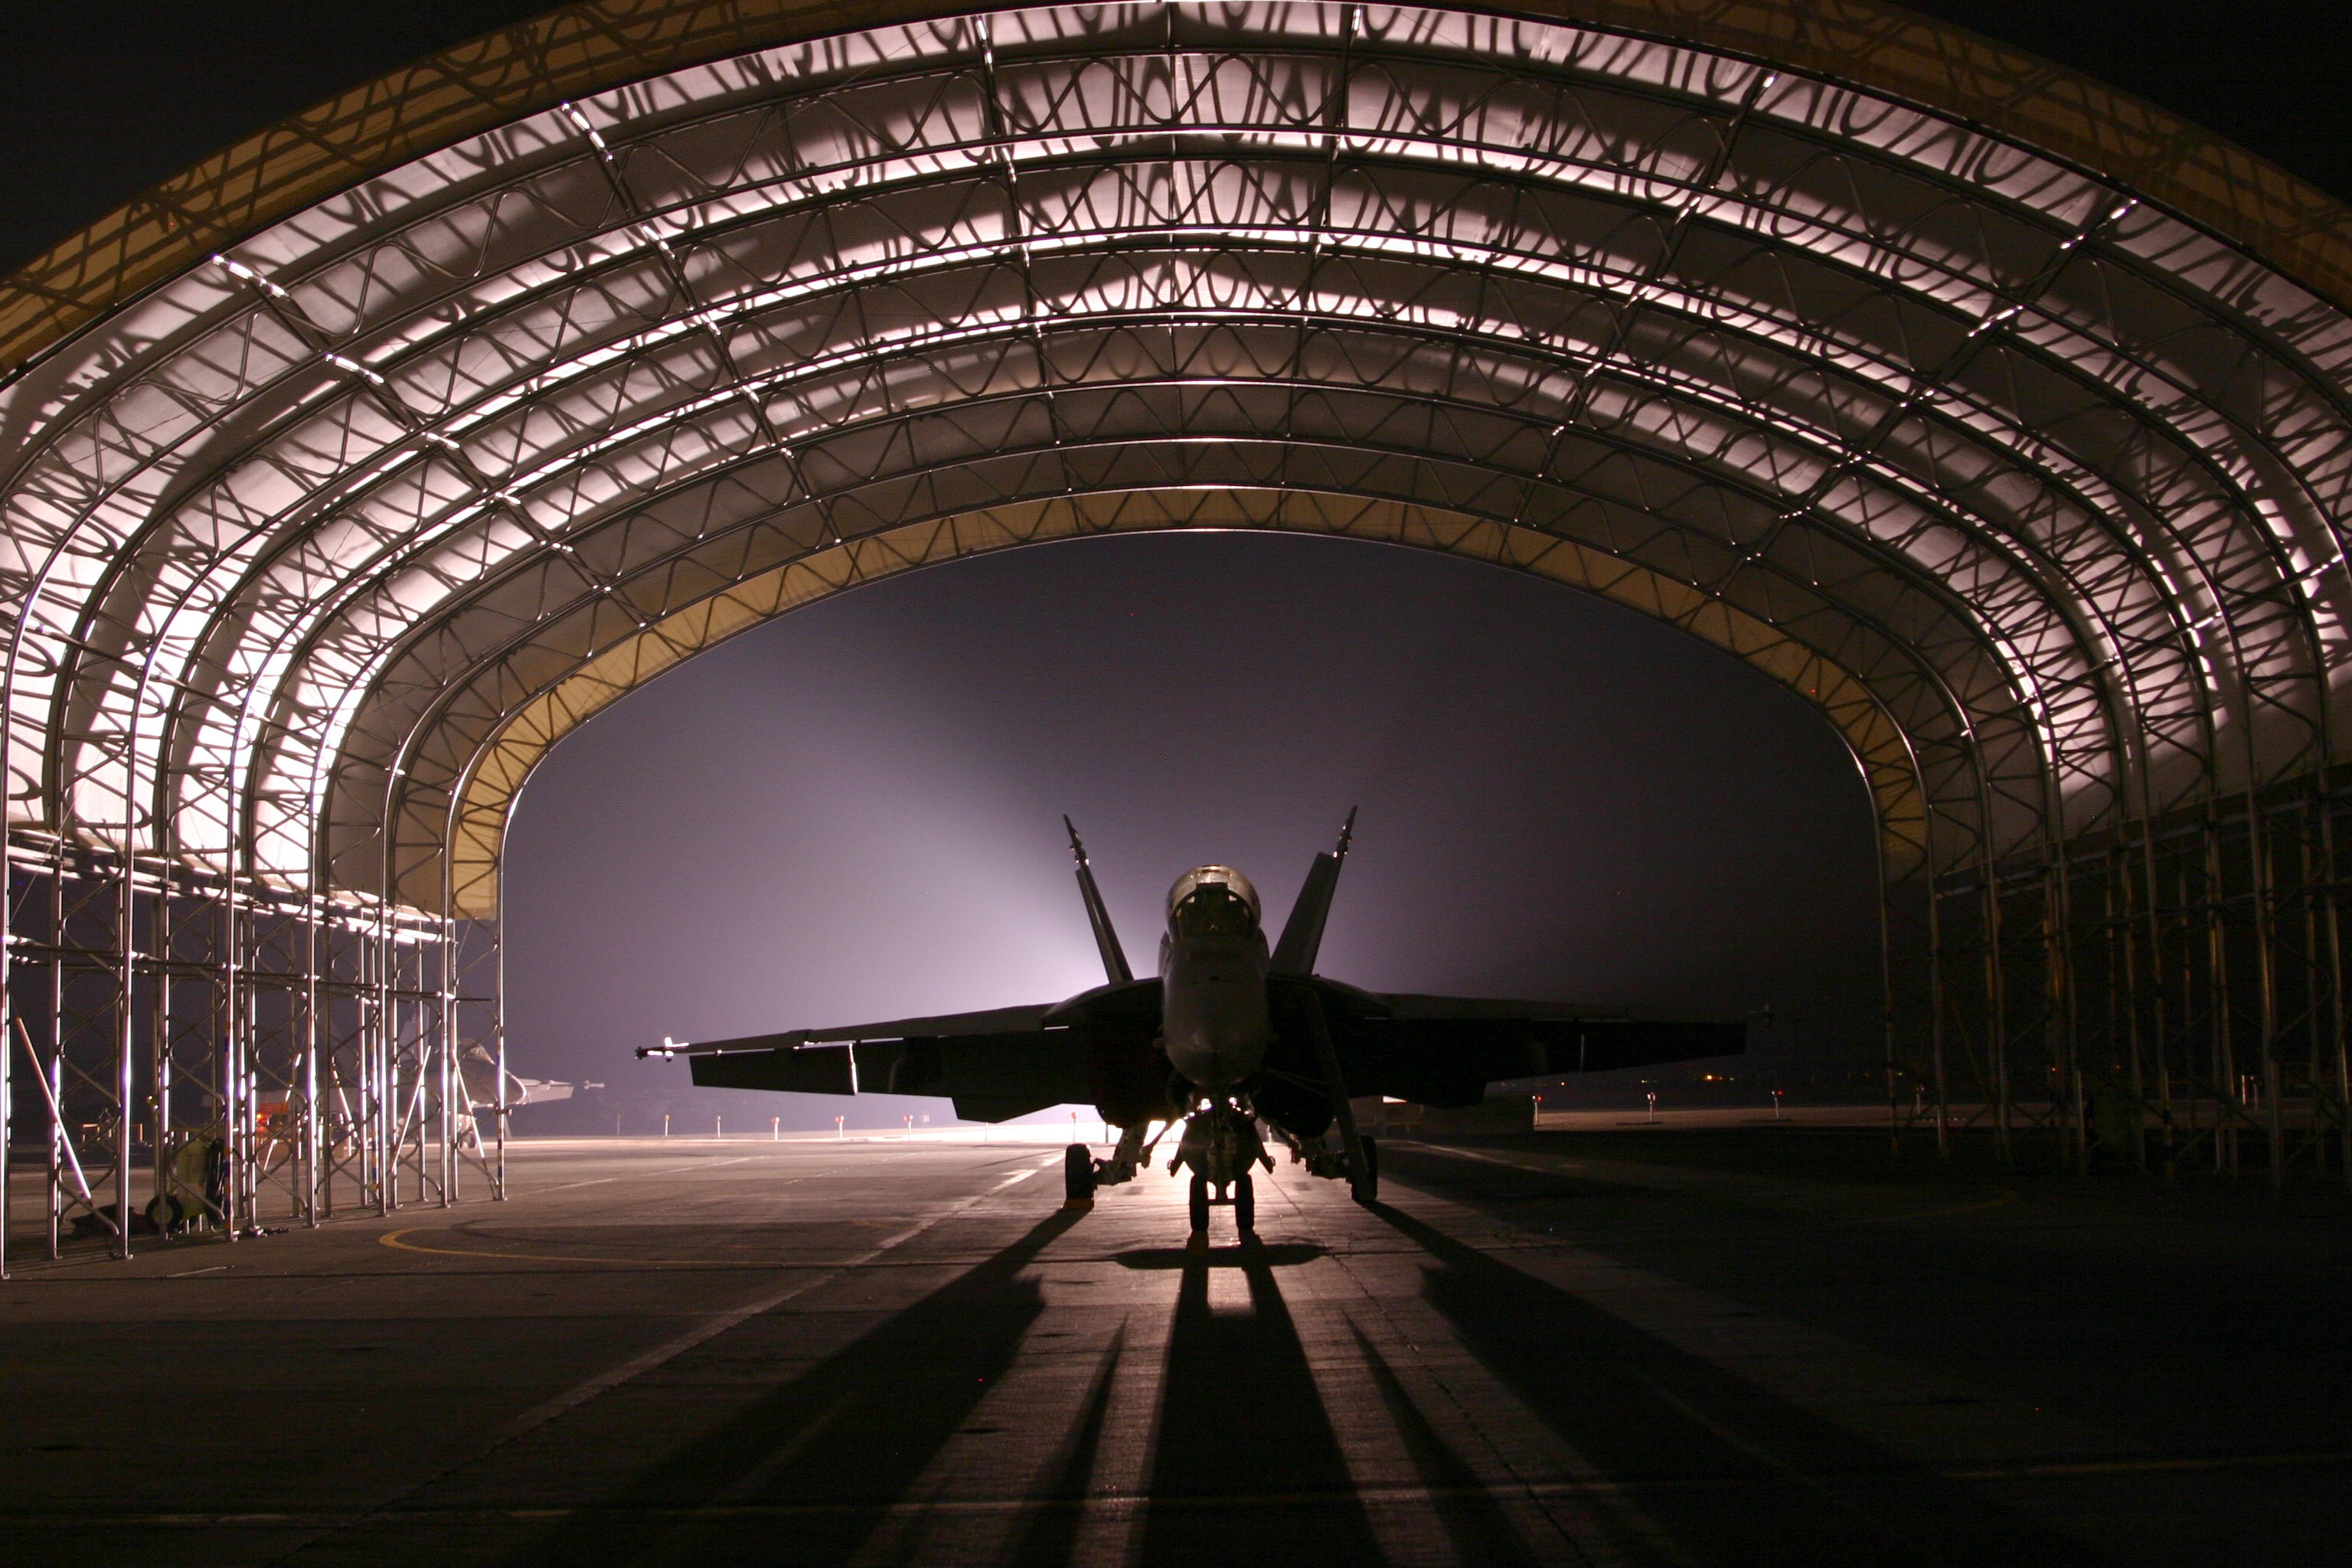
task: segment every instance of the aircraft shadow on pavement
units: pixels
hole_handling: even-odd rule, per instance
[[[1022,1271],[1081,1216],[1059,1210],[1007,1247],[880,1324],[862,1339],[686,1444],[510,1555],[517,1563],[730,1563],[777,1560],[782,1539],[790,1542],[783,1560],[810,1563],[841,1562],[855,1554],[886,1510],[903,1495],[1009,1368],[1044,1305],[1039,1284]],[[775,1517],[778,1509],[793,1510],[789,1524]]]
[[[1115,1261],[1125,1268],[1142,1270],[1172,1270],[1196,1267],[1238,1268],[1297,1267],[1327,1256],[1328,1248],[1313,1244],[1273,1244],[1212,1247],[1197,1252],[1183,1247],[1132,1249],[1115,1255]]]
[[[2066,1564],[2074,1568],[2106,1561],[2082,1542],[2019,1517],[1969,1484],[1943,1478],[1385,1204],[1373,1210],[1432,1258],[1424,1295],[1473,1352],[1608,1483],[1584,1510],[1629,1563],[1752,1563],[1761,1560],[1809,1563]]]
[[[514,1563],[835,1562],[852,1560],[1012,1363],[1043,1308],[1038,1280],[1023,1273],[1078,1216],[1065,1210],[954,1281],[881,1323],[861,1340],[677,1449],[510,1554]],[[1238,1538],[1258,1562],[1376,1563],[1383,1560],[1275,1270],[1322,1252],[1307,1246],[1168,1251],[1181,1274],[1171,1318],[1137,1560],[1147,1568],[1227,1560]],[[999,1560],[1022,1566],[1071,1562],[1093,1490],[1108,1413],[1125,1347],[1122,1329],[1077,1405],[1038,1490],[1025,1501]],[[1238,1268],[1246,1285],[1247,1310],[1213,1306],[1212,1272]],[[1502,1525],[1480,1562],[1521,1562]],[[1459,1479],[1433,1469],[1433,1488],[1459,1493]],[[1130,1267],[1163,1267],[1150,1251]],[[1448,1506],[1492,1509],[1479,1497]]]
[[[1386,1560],[1353,1484],[1341,1442],[1273,1270],[1326,1255],[1322,1247],[1299,1246],[1139,1250],[1118,1256],[1128,1268],[1184,1270],[1172,1318],[1137,1562],[1144,1568],[1196,1568],[1199,1563],[1234,1561],[1369,1564]],[[1423,1420],[1375,1353],[1367,1356],[1433,1499],[1422,1525],[1452,1538],[1454,1561],[1509,1568],[1534,1561],[1497,1506]],[[1114,1346],[1082,1405],[1080,1415],[1005,1562],[1013,1568],[1059,1568],[1076,1560],[1081,1509],[1096,1486],[1096,1468],[1120,1346]],[[1242,1270],[1249,1298],[1248,1310],[1219,1310],[1212,1303],[1212,1272],[1223,1268]]]
[[[1234,1559],[1237,1542],[1244,1561],[1377,1564],[1386,1560],[1353,1483],[1342,1445],[1274,1271],[1326,1255],[1320,1246],[1291,1246],[1140,1249],[1118,1256],[1129,1268],[1183,1269],[1171,1329],[1137,1563],[1143,1568],[1185,1568]],[[1452,1561],[1512,1568],[1536,1561],[1496,1502],[1429,1425],[1369,1340],[1358,1330],[1356,1339],[1429,1496],[1418,1526],[1450,1542]],[[1120,1346],[1115,1343],[1084,1400],[1073,1429],[1004,1561],[1013,1568],[1058,1568],[1074,1561],[1082,1508],[1091,1495]],[[1248,1310],[1219,1310],[1212,1302],[1212,1271],[1239,1268],[1247,1283]]]
[[[1158,1431],[1139,1556],[1143,1568],[1185,1568],[1230,1559],[1236,1541],[1247,1541],[1254,1560],[1270,1563],[1369,1563],[1382,1561],[1303,1346],[1274,1275],[1273,1248],[1246,1247],[1228,1255],[1246,1280],[1250,1310],[1215,1310],[1210,1299],[1213,1254],[1196,1254],[1183,1271],[1171,1326]]]
[[[1384,1204],[1374,1211],[1431,1259],[1424,1293],[1461,1341],[1607,1483],[1580,1511],[1626,1563],[1926,1563],[2084,1565],[2097,1554],[2005,1511],[1976,1489],[1936,1476]],[[1014,1363],[1045,1303],[1031,1265],[1081,1216],[1060,1210],[1003,1249],[524,1544],[509,1561],[533,1563],[774,1561],[829,1563],[852,1559]],[[1255,1561],[1373,1563],[1383,1556],[1276,1272],[1321,1254],[1311,1246],[1135,1250],[1118,1257],[1128,1268],[1180,1270],[1139,1542],[1144,1568],[1226,1560],[1238,1539]],[[1423,1416],[1380,1349],[1357,1330],[1357,1349],[1429,1498],[1420,1520],[1464,1561],[1517,1564],[1531,1556],[1498,1505]],[[1024,1500],[1000,1560],[1024,1564],[1069,1562],[1086,1514],[1125,1345],[1121,1336],[1076,1404],[1037,1492]],[[1248,1301],[1212,1304],[1216,1271],[1239,1270]]]

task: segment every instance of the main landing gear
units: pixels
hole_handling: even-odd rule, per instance
[[[1087,1145],[1075,1142],[1066,1147],[1065,1157],[1065,1208],[1091,1209],[1097,1188],[1131,1182],[1148,1163],[1158,1140],[1146,1141],[1149,1124],[1140,1122],[1121,1128],[1120,1136],[1109,1158],[1096,1158]]]
[[[1097,1185],[1096,1163],[1088,1145],[1072,1142],[1065,1151],[1065,1209],[1087,1210],[1092,1209]]]
[[[1188,1196],[1192,1247],[1205,1247],[1211,1208],[1232,1207],[1237,1232],[1244,1240],[1255,1239],[1255,1167],[1274,1168],[1254,1114],[1234,1100],[1202,1103],[1181,1124],[1183,1131],[1169,1173],[1191,1169]],[[1159,1139],[1147,1140],[1147,1125],[1125,1127],[1110,1158],[1096,1158],[1087,1144],[1072,1143],[1065,1150],[1065,1208],[1091,1210],[1098,1187],[1130,1182],[1150,1161]],[[1304,1163],[1314,1176],[1347,1181],[1357,1203],[1373,1205],[1378,1195],[1378,1146],[1373,1137],[1354,1137],[1352,1149],[1332,1149],[1320,1139],[1300,1140],[1276,1127],[1272,1131],[1291,1151],[1294,1163]]]
[[[1305,1163],[1310,1174],[1325,1179],[1347,1181],[1353,1200],[1369,1206],[1378,1202],[1378,1147],[1376,1139],[1367,1134],[1356,1140],[1361,1154],[1360,1163],[1350,1161],[1345,1150],[1333,1150],[1320,1140],[1299,1140],[1282,1133],[1283,1142],[1290,1147],[1292,1163]]]

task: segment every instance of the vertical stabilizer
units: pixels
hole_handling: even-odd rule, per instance
[[[1351,808],[1334,851],[1317,855],[1273,953],[1268,972],[1277,974],[1305,976],[1313,972],[1342,864],[1351,841],[1355,809]]]
[[[1089,862],[1074,825],[1066,814],[1065,820],[1076,864],[1076,879],[1108,981],[1115,984],[1128,984],[1134,978],[1091,872]]]

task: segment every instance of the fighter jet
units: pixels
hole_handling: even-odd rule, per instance
[[[1088,1207],[1098,1187],[1135,1180],[1170,1128],[1183,1128],[1170,1170],[1190,1169],[1192,1237],[1202,1240],[1213,1205],[1229,1205],[1243,1236],[1254,1234],[1253,1166],[1272,1167],[1269,1137],[1316,1176],[1348,1181],[1358,1202],[1377,1200],[1377,1144],[1357,1126],[1350,1096],[1381,1096],[1444,1109],[1479,1103],[1489,1083],[1737,1054],[1745,1048],[1746,1022],[1634,1017],[1622,1012],[1519,1001],[1368,992],[1314,973],[1318,953],[1354,828],[1352,810],[1333,850],[1318,855],[1277,940],[1268,948],[1257,891],[1239,870],[1214,864],[1190,868],[1171,888],[1156,976],[1134,977],[1076,831],[1066,816],[1079,891],[1107,975],[1105,984],[1057,1003],[700,1043],[666,1040],[637,1057],[687,1057],[695,1086],[850,1095],[864,1092],[949,1096],[961,1119],[995,1122],[1063,1103],[1089,1103],[1120,1135],[1108,1159],[1073,1143],[1065,1154],[1066,1202]]]
[[[500,1066],[486,1048],[476,1045],[460,1058],[458,1084],[467,1100],[468,1112],[478,1114],[494,1112],[502,1102],[509,1110],[529,1105],[554,1102],[571,1099],[576,1091],[602,1089],[602,1083],[574,1083],[521,1078],[509,1071],[505,1076],[506,1092],[502,1101],[499,1091]]]

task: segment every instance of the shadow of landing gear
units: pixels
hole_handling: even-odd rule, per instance
[[[837,1563],[851,1557],[1007,1370],[1044,1305],[1038,1285],[1021,1272],[1082,1216],[1061,1210],[993,1257],[875,1328],[866,1337],[647,1468],[625,1486],[591,1504],[507,1559],[517,1564]]]
[[[1184,1264],[1167,1353],[1160,1421],[1139,1559],[1145,1568],[1193,1568],[1211,1563],[1377,1563],[1382,1560],[1286,1304],[1265,1249],[1245,1247],[1192,1256]],[[1212,1306],[1212,1267],[1238,1267],[1247,1283],[1248,1310]]]
[[[1913,1463],[1382,1203],[1370,1208],[1432,1258],[1425,1295],[1468,1347],[1638,1511],[1609,1542],[1629,1563],[1748,1565],[1763,1561],[1818,1564],[2061,1565],[2083,1568],[2110,1561],[2082,1542],[2011,1513],[1979,1490]]]
[[[1265,1268],[1296,1267],[1327,1257],[1327,1248],[1312,1244],[1250,1244],[1244,1246],[1230,1246],[1196,1250],[1185,1247],[1134,1249],[1115,1255],[1115,1260],[1123,1268],[1142,1270],[1167,1270],[1223,1268]]]

